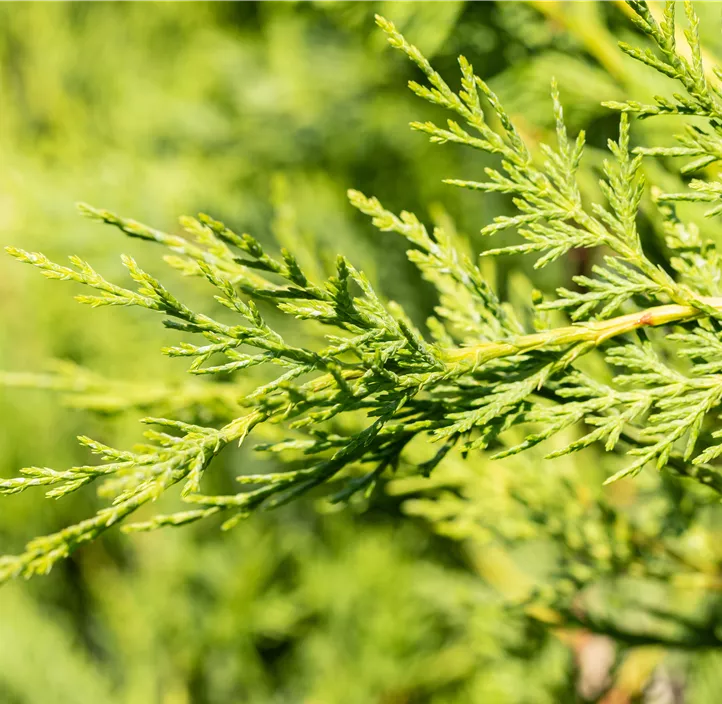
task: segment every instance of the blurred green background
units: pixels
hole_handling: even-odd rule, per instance
[[[210,524],[131,537],[110,536],[80,550],[46,577],[0,590],[0,703],[204,703],[405,704],[432,702],[722,702],[719,510],[705,492],[685,494],[675,481],[650,475],[606,493],[599,487],[616,460],[591,451],[539,473],[539,455],[491,465],[485,457],[451,458],[428,483],[398,478],[365,505],[330,514],[318,511],[311,500],[251,519],[227,534]],[[282,238],[306,252],[320,269],[342,251],[419,322],[432,312],[433,293],[407,264],[402,243],[382,238],[345,203],[349,186],[379,197],[388,208],[413,210],[425,220],[452,220],[473,251],[486,246],[475,233],[510,205],[506,200],[455,190],[440,183],[444,177],[473,178],[483,174],[484,158],[454,147],[437,148],[407,128],[408,121],[440,116],[404,88],[417,72],[388,48],[372,20],[376,11],[393,20],[455,86],[457,55],[465,54],[501,97],[532,146],[548,138],[551,125],[550,77],[557,75],[571,131],[586,128],[591,147],[583,176],[586,193],[595,195],[600,150],[616,131],[616,117],[599,105],[601,100],[642,99],[669,86],[616,50],[617,39],[641,41],[618,3],[505,2],[67,3],[0,3],[0,241],[60,258],[77,253],[106,275],[123,279],[119,254],[126,251],[192,300],[200,284],[181,279],[159,261],[158,251],[77,216],[73,203],[82,200],[173,232],[179,215],[204,211],[269,243]],[[184,379],[184,367],[158,354],[173,335],[141,312],[82,309],[68,290],[0,257],[0,369],[12,372],[0,394],[0,474],[10,476],[26,465],[65,466],[90,460],[74,439],[81,433],[121,446],[138,440],[137,412],[115,413],[133,393]],[[30,537],[67,525],[92,511],[98,500],[89,492],[53,504],[34,493],[2,500],[0,550],[17,552]],[[528,261],[504,262],[493,275],[502,295],[526,299],[532,284],[549,293],[590,263],[575,257],[528,279]],[[719,6],[701,4],[703,39],[712,58],[722,54]],[[667,144],[668,122],[635,126],[637,140]],[[20,372],[44,373],[60,394],[24,389]],[[619,526],[643,536],[636,557],[617,563],[606,554],[635,542]],[[672,164],[647,165],[656,183],[679,185]],[[663,256],[661,241],[650,219],[646,245]],[[234,474],[233,457],[215,467],[219,482]],[[589,616],[583,629],[570,620],[577,608]],[[97,384],[68,363],[101,375]],[[540,594],[545,606],[529,607],[529,596]],[[115,396],[104,379],[118,380]]]

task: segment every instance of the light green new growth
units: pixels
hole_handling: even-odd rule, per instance
[[[420,68],[427,82],[409,84],[417,95],[452,113],[446,124],[412,123],[435,143],[458,143],[498,157],[483,181],[449,179],[452,186],[510,195],[519,214],[496,219],[481,230],[483,236],[516,230],[522,243],[484,251],[484,256],[533,252],[539,268],[578,248],[602,248],[603,256],[590,275],[574,277],[577,290],[559,289],[555,299],[537,303],[534,325],[496,297],[477,266],[455,246],[453,235],[440,228],[429,231],[414,214],[388,212],[378,200],[350,190],[349,199],[380,231],[397,233],[410,243],[409,258],[438,292],[439,304],[426,333],[413,324],[398,305],[379,298],[366,277],[340,256],[333,276],[318,282],[287,249],[272,256],[249,234],[238,234],[206,215],[180,220],[187,236],[170,235],[84,204],[80,212],[138,238],[156,242],[173,252],[164,259],[184,274],[206,278],[217,302],[232,312],[231,321],[193,311],[128,256],[122,259],[136,286],[133,290],[109,282],[77,256],[64,267],[39,254],[8,247],[9,254],[40,269],[46,277],[83,284],[92,291],[76,298],[93,306],[136,306],[163,314],[165,326],[196,339],[163,350],[169,356],[190,357],[192,375],[248,373],[257,384],[247,395],[227,384],[196,385],[180,391],[177,403],[167,403],[174,390],[139,395],[125,405],[150,408],[162,405],[172,414],[212,398],[223,404],[228,422],[205,427],[165,418],[147,418],[147,444],[128,452],[80,438],[102,463],[61,471],[33,467],[0,484],[0,493],[10,494],[41,485],[56,499],[97,480],[110,505],[85,521],[29,543],[24,554],[2,558],[0,580],[48,571],[56,561],[119,522],[125,530],[149,530],[221,514],[227,529],[256,509],[276,507],[325,484],[332,489],[331,501],[347,501],[357,492],[369,492],[387,469],[398,466],[406,446],[420,434],[437,443],[437,452],[416,471],[427,476],[457,443],[466,452],[490,449],[498,459],[526,450],[573,426],[583,429],[577,439],[548,457],[577,451],[594,443],[629,456],[628,464],[609,481],[638,473],[648,463],[692,477],[722,492],[722,476],[711,463],[722,453],[722,432],[711,427],[722,402],[722,335],[717,321],[722,311],[718,253],[693,224],[680,223],[670,202],[697,199],[713,204],[708,216],[722,211],[722,189],[717,182],[692,181],[690,194],[651,193],[671,256],[668,270],[645,255],[637,223],[645,188],[641,167],[643,156],[693,156],[686,170],[698,170],[722,157],[722,92],[704,76],[694,11],[687,3],[689,62],[675,48],[674,5],[668,2],[664,23],[658,26],[645,3],[633,2],[637,24],[657,46],[656,53],[623,46],[625,52],[679,82],[686,92],[652,106],[632,102],[608,104],[621,111],[618,141],[611,141],[600,184],[605,203],[588,203],[575,178],[584,150],[584,134],[568,137],[558,90],[552,82],[557,144],[529,148],[493,92],[462,56],[460,90],[456,93],[387,19],[376,20],[390,41]],[[239,475],[239,493],[215,496],[202,493],[203,475],[226,444],[240,444],[269,425],[283,425],[287,431],[255,449],[291,454],[295,468],[267,474]],[[704,117],[708,128],[688,128],[677,147],[630,149],[629,112],[645,117],[668,113]],[[327,332],[318,345],[294,344],[268,324],[266,311],[324,325]],[[189,510],[137,521],[133,515],[176,484]],[[6,375],[6,383],[65,386],[52,378]],[[504,434],[515,425],[525,427],[524,441],[512,445]],[[548,327],[565,314],[572,323]],[[665,327],[665,340],[654,332]]]

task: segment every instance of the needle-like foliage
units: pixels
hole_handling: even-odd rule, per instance
[[[618,139],[610,142],[599,182],[603,200],[589,203],[576,179],[586,144],[584,134],[568,136],[559,91],[551,81],[557,143],[532,148],[487,84],[460,57],[461,89],[456,92],[388,20],[377,18],[391,45],[406,54],[422,71],[424,83],[410,83],[415,94],[452,114],[445,124],[412,123],[434,143],[458,143],[495,158],[484,180],[448,179],[453,186],[510,196],[519,214],[496,218],[480,230],[485,237],[513,230],[521,242],[484,251],[484,256],[533,253],[540,268],[578,249],[599,249],[599,263],[547,300],[537,300],[532,317],[500,300],[478,267],[443,228],[428,229],[413,213],[388,211],[377,199],[349,190],[349,201],[379,229],[406,239],[409,258],[438,293],[438,308],[424,329],[414,324],[398,305],[379,296],[366,276],[340,255],[335,273],[322,281],[288,250],[270,253],[250,234],[239,234],[207,215],[180,220],[186,235],[169,234],[82,204],[82,214],[169,249],[166,261],[183,274],[204,278],[220,307],[210,314],[194,310],[128,256],[122,259],[135,286],[129,289],[109,281],[78,256],[66,267],[39,254],[8,247],[10,255],[39,269],[45,276],[86,286],[78,301],[94,306],[135,306],[163,314],[165,325],[184,337],[164,353],[189,359],[193,375],[246,375],[249,391],[229,396],[218,382],[210,385],[209,397],[224,399],[224,411],[202,426],[176,418],[148,418],[147,444],[127,452],[84,438],[80,439],[102,462],[63,471],[33,467],[0,484],[0,493],[11,494],[42,485],[50,497],[61,497],[97,480],[110,505],[82,522],[29,543],[25,552],[0,561],[0,579],[48,571],[56,561],[119,522],[125,530],[149,530],[220,515],[226,529],[258,509],[278,506],[325,485],[336,503],[373,489],[381,475],[400,464],[410,443],[421,436],[434,443],[428,458],[415,464],[415,472],[428,476],[457,444],[464,453],[490,450],[497,459],[519,453],[576,427],[578,436],[547,454],[550,459],[597,444],[628,456],[627,464],[609,480],[638,473],[647,465],[668,468],[722,491],[722,477],[713,464],[722,452],[722,432],[714,429],[722,398],[722,335],[717,321],[722,310],[718,253],[693,224],[680,223],[671,203],[685,199],[711,201],[713,215],[722,190],[716,182],[693,181],[691,194],[651,194],[670,256],[667,266],[646,253],[638,217],[646,191],[641,169],[643,156],[694,156],[697,171],[719,159],[720,91],[704,71],[693,8],[687,3],[689,58],[676,46],[673,3],[668,4],[663,25],[658,25],[645,3],[632,3],[638,26],[653,40],[659,53],[622,47],[628,54],[681,83],[686,93],[646,106],[631,102],[609,104],[621,111]],[[203,478],[215,457],[229,444],[240,444],[271,426],[258,449],[293,459],[282,471],[238,475],[239,493],[210,495],[203,492]],[[631,148],[629,113],[692,115],[707,123],[687,130],[680,148]],[[187,508],[171,514],[134,515],[176,485]],[[296,321],[298,335],[280,334],[272,322],[282,314]],[[181,392],[182,401],[164,406],[177,414],[197,401]],[[153,408],[169,393],[160,393],[129,405]],[[33,383],[29,377],[10,376],[9,383]]]

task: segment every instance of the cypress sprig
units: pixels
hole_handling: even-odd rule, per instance
[[[721,491],[722,477],[713,464],[722,453],[722,434],[713,427],[722,403],[722,338],[718,321],[722,308],[717,252],[694,225],[680,222],[670,202],[677,200],[717,201],[722,192],[715,183],[693,181],[691,194],[652,194],[672,257],[666,269],[646,255],[637,219],[646,188],[640,166],[645,155],[695,156],[697,168],[716,159],[720,93],[704,72],[693,9],[687,3],[689,60],[677,53],[673,6],[668,4],[663,25],[658,25],[644,3],[633,3],[638,25],[656,45],[659,54],[622,47],[635,58],[678,80],[687,93],[651,107],[629,102],[612,106],[621,111],[618,140],[609,142],[600,185],[605,201],[588,203],[576,178],[584,153],[585,135],[568,136],[558,86],[551,85],[557,145],[528,146],[495,94],[461,57],[461,89],[456,92],[387,19],[376,18],[390,43],[420,68],[427,85],[411,82],[412,92],[452,113],[445,127],[429,122],[411,124],[435,143],[453,142],[496,156],[498,165],[486,168],[486,180],[447,179],[453,186],[510,196],[518,214],[498,217],[480,230],[485,237],[514,229],[523,242],[483,252],[485,256],[533,253],[540,268],[578,248],[604,248],[603,260],[586,276],[574,277],[578,290],[560,288],[553,299],[537,302],[534,322],[499,299],[477,266],[441,226],[431,231],[414,214],[389,212],[378,199],[350,190],[349,201],[381,231],[397,233],[409,243],[408,258],[438,291],[439,304],[425,334],[396,303],[383,300],[363,273],[340,255],[334,273],[323,281],[289,250],[270,253],[256,239],[206,215],[180,220],[186,235],[173,235],[83,204],[82,214],[167,249],[166,262],[183,274],[204,278],[225,315],[196,312],[130,257],[122,257],[134,288],[113,284],[77,256],[62,266],[40,254],[9,247],[8,254],[39,269],[45,276],[86,286],[91,291],[76,298],[92,306],[134,306],[161,313],[166,326],[187,337],[162,351],[172,357],[187,357],[200,385],[169,404],[167,388],[135,398],[128,388],[117,389],[129,408],[164,408],[170,417],[149,419],[148,443],[130,452],[81,438],[102,463],[59,471],[34,467],[0,483],[0,493],[13,494],[41,485],[55,499],[96,481],[111,504],[83,522],[29,543],[25,552],[0,561],[0,579],[48,571],[56,561],[119,522],[127,531],[179,526],[218,514],[227,529],[257,509],[276,507],[323,486],[336,503],[372,490],[381,476],[399,465],[409,444],[420,435],[437,444],[430,457],[415,464],[415,473],[427,477],[458,445],[464,453],[489,449],[497,459],[513,455],[555,438],[550,459],[597,444],[628,456],[628,464],[608,481],[635,474],[648,464],[670,468]],[[257,449],[294,459],[281,471],[239,475],[240,492],[226,495],[203,494],[203,476],[224,447],[260,434],[265,440]],[[672,151],[631,149],[630,112],[645,117],[668,113],[709,117],[710,131]],[[191,508],[138,521],[133,514],[179,484],[181,500]],[[194,405],[205,405],[221,398],[221,409],[201,425],[179,418]],[[64,387],[57,377],[8,376],[5,383]],[[219,383],[202,384],[213,375],[240,376],[244,381],[229,398]],[[301,339],[270,323],[280,314],[305,334]],[[550,325],[549,310],[570,317],[569,324]],[[108,391],[109,383],[88,379],[88,387]],[[575,439],[556,442],[572,427],[580,429]],[[320,323],[326,334],[317,335],[308,321]]]

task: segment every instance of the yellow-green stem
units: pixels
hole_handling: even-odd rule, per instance
[[[655,307],[603,321],[581,323],[495,342],[485,342],[461,348],[446,349],[446,359],[452,362],[471,362],[476,365],[494,359],[539,349],[573,345],[578,343],[589,342],[598,345],[611,338],[645,327],[653,327],[672,323],[689,321],[707,314],[698,308],[686,305],[670,304]],[[699,299],[701,304],[722,311],[722,297],[707,297]]]

